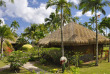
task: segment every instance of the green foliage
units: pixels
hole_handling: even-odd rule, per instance
[[[23,64],[25,64],[29,59],[29,58],[28,54],[21,51],[13,51],[9,57],[8,57],[7,61],[10,62],[10,68],[12,71],[15,70],[19,70],[19,67],[23,66]]]
[[[60,64],[61,52],[60,48],[42,48],[42,50],[41,48],[39,52],[40,54],[39,53],[40,57],[46,60],[46,63],[51,64],[49,63],[59,65]]]
[[[73,74],[80,74],[79,67],[71,67],[70,72],[71,70]]]
[[[24,31],[24,33],[22,33],[22,36],[26,37],[31,40],[33,41],[37,41],[42,38],[44,37],[47,32],[46,33],[46,28],[44,24],[38,24],[40,25],[36,24],[31,24],[31,27],[27,27]]]
[[[46,64],[47,63],[46,59],[41,58],[39,61],[41,62],[39,63]]]
[[[31,44],[30,44],[26,44],[22,46],[21,50],[25,51],[29,51],[34,48],[33,47]]]
[[[79,65],[79,63],[83,62],[80,60],[80,58],[82,55],[81,54],[83,53],[79,52],[75,52],[75,53],[72,57],[73,62],[74,62],[76,67],[80,66]]]

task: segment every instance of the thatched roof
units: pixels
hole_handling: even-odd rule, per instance
[[[72,22],[67,25],[63,27],[63,39],[65,47],[67,45],[85,45],[92,44],[96,44],[96,33],[93,31],[86,28],[81,25],[77,24],[73,22]],[[38,44],[41,45],[45,45],[43,46],[48,45],[61,45],[61,30],[59,29],[54,32],[50,34],[44,38],[40,40],[39,40]],[[103,36],[98,34],[98,43],[100,44],[104,44],[109,42],[109,39]]]

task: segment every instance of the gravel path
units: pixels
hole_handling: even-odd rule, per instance
[[[39,73],[46,74],[50,74],[50,73],[39,68],[33,65],[35,63],[31,62],[26,62],[28,63],[24,64],[23,68],[24,68],[32,72],[35,71],[36,73],[37,74],[41,74]],[[7,65],[5,66],[1,68],[0,67],[0,71],[2,71],[6,69],[10,68],[10,65]]]
[[[2,71],[6,69],[10,68],[10,65],[6,65],[6,66],[0,68],[0,71]]]
[[[40,74],[41,71],[43,74],[51,74],[39,68],[34,66],[33,64],[35,63],[31,62],[27,62],[26,65],[25,63],[23,67],[28,70],[30,71],[34,71],[33,70],[38,74]]]

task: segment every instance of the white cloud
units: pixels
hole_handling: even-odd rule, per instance
[[[0,18],[0,19],[2,22],[0,25],[1,26],[5,25],[5,22],[3,18]]]
[[[77,13],[73,16],[76,17],[81,17],[82,15],[82,11],[80,11],[76,12]]]
[[[42,23],[44,22],[44,18],[48,17],[50,14],[50,13],[55,11],[55,9],[51,7],[47,9],[45,8],[46,4],[41,3],[39,7],[37,8],[33,8],[28,6],[28,0],[15,0],[13,5],[11,2],[10,4],[9,0],[6,0],[6,4],[7,6],[5,12],[4,13],[7,17],[7,15],[11,17],[19,17],[26,21],[30,23],[39,23],[37,24]]]
[[[77,5],[80,3],[80,0],[70,0],[68,1],[72,2]]]
[[[110,17],[110,13],[109,15],[106,17]]]
[[[94,16],[94,12],[92,15],[91,11],[89,11],[84,14],[88,17],[90,17]]]

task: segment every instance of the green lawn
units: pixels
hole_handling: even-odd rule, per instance
[[[5,63],[0,60],[0,68],[6,65]]]
[[[106,62],[108,61],[104,61],[101,63],[99,63],[99,66],[93,66],[96,64],[91,65],[91,67],[87,66],[82,66],[84,67],[80,68],[80,73],[83,74],[110,74],[110,63]]]
[[[99,66],[95,66],[95,63],[85,64],[83,64],[80,68],[80,74],[110,74],[110,63],[109,63],[106,61],[101,61],[103,62],[99,63]],[[45,66],[41,64],[37,63],[34,65],[36,66],[47,71],[48,71],[52,72],[49,70],[56,69],[60,70],[60,73],[59,74],[61,73],[61,67],[53,66],[52,65],[50,66],[51,65],[47,66],[49,65]],[[72,74],[74,73],[70,73],[70,69],[68,68],[66,68],[66,73],[64,74]],[[71,66],[69,67],[73,67],[75,66]]]

